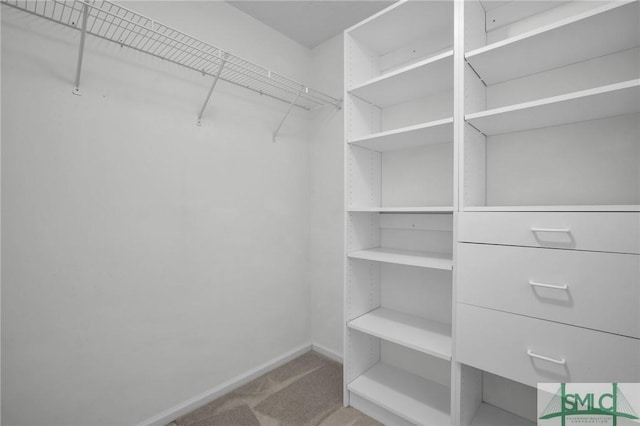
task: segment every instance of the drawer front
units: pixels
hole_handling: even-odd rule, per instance
[[[640,213],[572,213],[550,212],[465,212],[459,215],[459,224],[458,241],[463,242],[470,242],[525,246],[558,248],[640,254]]]
[[[456,357],[457,361],[534,387],[540,382],[640,382],[640,340],[532,318],[477,307],[458,303],[457,318]]]
[[[458,248],[458,302],[491,308],[634,337],[640,338],[640,255],[623,254],[479,244],[459,243]]]

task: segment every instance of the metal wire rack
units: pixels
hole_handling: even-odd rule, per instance
[[[218,79],[282,101],[306,110],[311,110],[327,105],[340,108],[341,100],[337,99],[207,43],[131,10],[106,0],[0,0],[1,3],[81,31],[82,35],[76,79],[76,90],[79,90],[79,84],[85,33],[128,47],[215,78],[214,82],[200,114],[200,119]]]

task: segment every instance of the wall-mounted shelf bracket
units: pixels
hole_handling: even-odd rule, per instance
[[[87,29],[87,23],[89,12],[89,5],[85,2],[83,2],[81,31],[79,48],[77,65],[76,70],[76,74],[74,84],[74,88],[72,93],[76,95],[81,95],[80,85],[80,81],[83,58],[85,42],[86,33]]]
[[[299,91],[294,99],[289,106],[289,107],[285,115],[273,134],[272,141],[273,142],[275,142],[278,134],[283,125],[290,114],[293,107],[296,103],[297,100],[300,96],[301,92]],[[308,91],[308,87],[304,89]]]
[[[197,125],[201,127],[201,121],[202,117],[211,97],[214,90],[222,72],[224,68],[228,54],[225,53],[224,55],[220,55],[221,62],[219,66],[213,81],[203,105],[199,113],[197,121]]]

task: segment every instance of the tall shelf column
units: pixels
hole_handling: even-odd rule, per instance
[[[403,1],[398,3],[345,31],[345,342],[345,402],[388,424],[422,424],[447,425],[451,423],[452,291],[453,257],[453,213],[457,208],[456,150],[454,144],[454,2]]]

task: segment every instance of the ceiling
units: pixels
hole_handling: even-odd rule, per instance
[[[384,1],[352,0],[348,1],[334,0],[305,0],[283,1],[262,0],[258,1],[242,0],[240,1],[228,1],[230,4],[288,37],[309,48],[313,48],[353,25],[394,3],[394,1]]]

